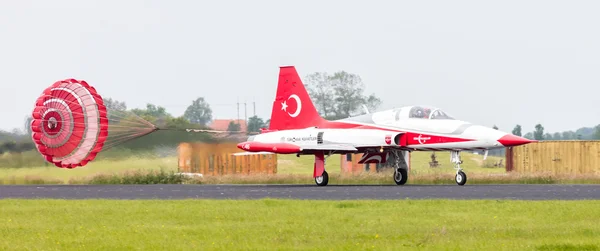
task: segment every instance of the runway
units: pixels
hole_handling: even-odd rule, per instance
[[[387,200],[398,199],[500,199],[523,200],[567,200],[600,199],[600,185],[467,185],[463,186],[451,185],[416,185],[394,186],[364,185],[331,185],[324,187],[319,187],[315,185],[2,185],[0,189],[0,199],[14,198],[37,199],[198,199],[250,199],[273,198],[296,199],[338,200],[369,199]]]

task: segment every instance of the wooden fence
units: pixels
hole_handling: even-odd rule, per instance
[[[521,173],[538,173],[561,174],[600,174],[600,141],[544,141],[515,147],[507,148],[506,155],[506,170]]]
[[[258,173],[269,174],[277,173],[277,155],[268,153],[262,154],[249,154],[241,150],[236,147],[237,143],[221,143],[217,144],[197,143],[183,143],[178,146],[179,160],[179,172],[192,173],[200,173],[204,175],[254,174]]]

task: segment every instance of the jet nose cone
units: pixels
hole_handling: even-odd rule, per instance
[[[531,140],[517,136],[510,134],[508,134],[504,136],[497,140],[500,143],[505,147],[522,145],[534,142],[538,142],[534,140]]]

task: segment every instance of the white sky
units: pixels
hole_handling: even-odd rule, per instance
[[[376,93],[384,102],[381,109],[416,104],[436,105],[459,119],[487,126],[497,125],[509,133],[517,122],[524,127],[524,133],[533,130],[535,123],[541,123],[550,132],[571,130],[600,123],[599,101],[600,61],[599,2],[589,1],[330,1],[305,0],[301,1],[169,1],[111,0],[93,1],[71,0],[38,1],[21,0],[0,2],[0,106],[2,110],[0,129],[22,128],[24,119],[43,89],[60,79],[72,77],[87,80],[104,96],[126,101],[128,107],[143,107],[148,102],[163,106],[174,115],[181,115],[194,98],[204,96],[211,104],[216,118],[237,118],[236,99],[248,101],[248,116],[252,115],[252,101],[256,101],[256,115],[269,118],[280,65],[295,65],[302,76],[318,71],[332,72],[342,70],[360,75],[367,86],[367,91]]]

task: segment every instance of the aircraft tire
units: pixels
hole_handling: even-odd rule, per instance
[[[396,169],[394,172],[394,177],[393,175],[394,181],[397,185],[404,185],[407,181],[408,178],[407,169],[401,168],[400,169]]]
[[[325,171],[324,170],[322,176],[316,177],[315,178],[315,183],[319,186],[326,186],[328,183],[328,173]]]
[[[456,183],[461,186],[465,185],[467,181],[467,177],[465,173],[462,171],[460,171],[456,174],[455,179]]]

